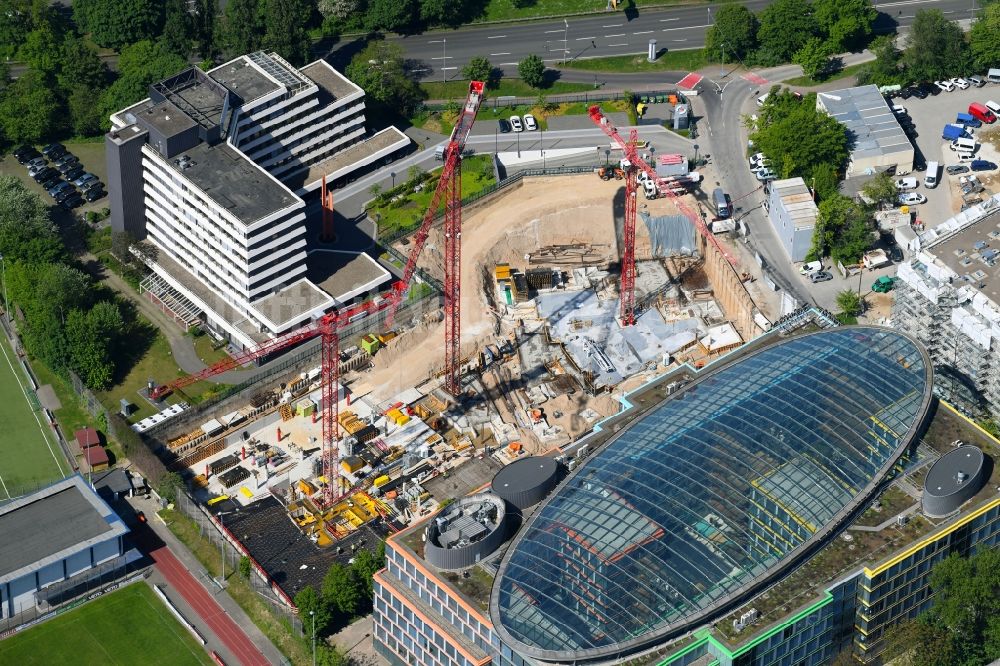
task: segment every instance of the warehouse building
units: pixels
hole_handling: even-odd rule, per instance
[[[52,599],[65,600],[67,592],[77,587],[86,589],[93,578],[111,579],[125,567],[124,535],[130,531],[81,476],[77,475],[60,481],[36,492],[0,506],[0,620],[48,605]]]
[[[876,327],[848,327],[789,337],[773,333],[711,366],[680,390],[671,374],[628,395],[629,409],[605,421],[573,449],[593,452],[588,458],[560,457],[571,472],[540,504],[523,509],[524,524],[499,548],[487,540],[502,528],[483,520],[478,541],[461,541],[463,549],[484,543],[475,565],[459,570],[437,568],[425,555],[434,517],[388,539],[386,567],[375,578],[375,647],[395,666],[418,664],[523,666],[527,664],[628,664],[741,666],[820,665],[847,651],[866,663],[879,658],[885,628],[926,608],[932,600],[928,577],[933,564],[953,552],[965,554],[1000,541],[1000,496],[974,455],[945,461],[942,470],[969,467],[970,491],[931,502],[943,518],[919,515],[920,504],[893,484],[899,474],[919,474],[946,455],[956,432],[978,450],[997,456],[1000,444],[942,404],[932,411],[932,367],[921,345],[908,336]],[[855,521],[888,526],[853,532]]]
[[[983,409],[995,418],[1000,418],[1000,268],[997,263],[1000,256],[1000,195],[995,195],[984,202],[959,213],[952,218],[921,234],[910,242],[911,259],[899,266],[891,320],[894,327],[923,341],[936,366],[949,378],[947,399],[960,404],[969,413],[979,418]]]
[[[810,249],[818,215],[818,210],[811,192],[801,177],[777,180],[765,184],[766,195],[764,202],[771,223],[785,250],[792,262],[803,262]]]
[[[275,53],[259,52],[242,56],[204,73],[195,66],[150,86],[148,98],[111,116],[112,129],[106,136],[112,230],[128,232],[135,239],[148,239],[157,249],[156,256],[142,257],[153,271],[141,289],[184,327],[201,323],[239,347],[249,347],[301,325],[385,281],[390,274],[365,255],[356,255],[364,268],[340,291],[327,289],[307,277],[306,205],[303,197],[319,187],[323,178],[334,185],[358,170],[393,158],[410,145],[409,139],[393,126],[370,136],[365,127],[364,91],[321,60],[297,70]]]
[[[909,173],[913,170],[914,148],[890,107],[875,85],[866,85],[817,94],[817,109],[825,112],[847,128],[850,151],[850,160],[846,173],[847,178],[874,174],[887,171],[900,175]]]

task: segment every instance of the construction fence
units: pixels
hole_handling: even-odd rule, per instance
[[[278,619],[287,623],[294,635],[302,635],[303,630],[302,623],[292,601],[269,576],[237,539],[228,532],[218,519],[210,515],[203,506],[184,492],[178,492],[174,508],[192,520],[198,526],[199,534],[219,549],[220,566],[224,572],[223,578],[227,579],[238,574],[241,558],[248,557],[251,563],[251,573],[248,582],[253,590],[262,598],[268,602],[268,606]]]

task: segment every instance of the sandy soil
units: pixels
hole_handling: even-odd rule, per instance
[[[544,246],[585,242],[594,244],[604,255],[604,263],[616,262],[619,255],[615,234],[615,200],[621,201],[622,181],[602,181],[595,175],[587,175],[528,179],[519,187],[467,212],[463,220],[462,269],[462,354],[468,357],[493,333],[494,319],[487,306],[483,290],[483,268],[491,269],[495,263],[505,262],[522,269],[526,267],[525,255]],[[443,368],[443,323],[432,322],[417,328],[394,340],[376,356],[374,371],[363,382],[379,395],[389,395],[416,384]],[[432,231],[419,262],[420,267],[439,279],[443,279],[443,231],[439,228]],[[653,214],[660,215],[677,211],[668,198],[645,201],[640,193],[640,205]],[[638,249],[650,243],[642,221],[637,224],[636,243]],[[409,246],[398,246],[405,253]]]

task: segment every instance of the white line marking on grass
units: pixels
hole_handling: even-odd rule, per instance
[[[14,366],[6,349],[7,345],[5,342],[0,342],[0,347],[7,362],[11,369],[28,405],[30,411],[37,424],[48,449],[53,458],[56,463],[59,473],[65,475],[63,468],[58,458],[52,448],[50,439],[45,428],[39,419],[36,411],[32,407],[28,394],[28,390],[22,382],[18,370]]]

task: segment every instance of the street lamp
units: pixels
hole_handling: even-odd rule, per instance
[[[540,134],[540,150],[543,163],[543,172],[545,169],[545,163],[544,140],[544,130],[540,128],[539,130]]]
[[[566,55],[568,51],[568,19],[564,18],[564,26],[565,24],[564,36],[563,61],[563,65],[567,64],[566,63]]]
[[[725,77],[724,62],[724,53],[725,43],[723,42],[720,46],[721,63],[720,64],[720,77]]]
[[[396,173],[392,171],[390,171],[390,176],[392,185],[391,186],[393,189],[395,186],[395,181]]]
[[[315,618],[315,610],[310,610],[310,615],[312,619],[312,662],[313,666],[316,666],[316,641]]]
[[[695,165],[696,169],[698,165],[698,156],[699,146],[698,144],[694,144],[693,146],[695,153],[694,161]]]

